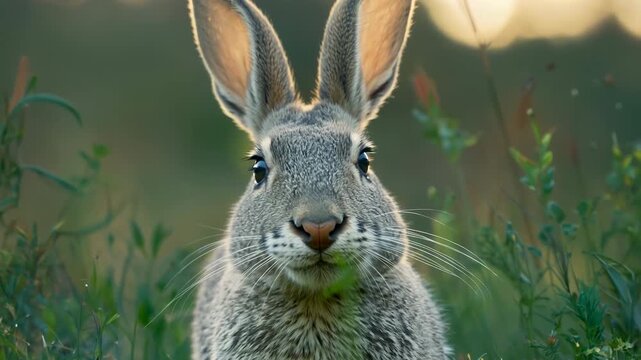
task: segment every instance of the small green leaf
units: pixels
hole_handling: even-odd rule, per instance
[[[565,236],[571,239],[575,238],[577,233],[578,227],[577,225],[570,223],[563,223],[561,226],[562,231],[564,235]]]
[[[555,168],[553,167],[549,167],[545,172],[542,177],[541,182],[542,180],[542,190],[544,195],[549,195],[553,190],[555,186],[555,180],[554,176]]]
[[[541,144],[541,135],[540,130],[537,123],[533,121],[532,123],[531,121],[531,125],[535,140],[537,144]]]
[[[612,135],[612,153],[615,159],[619,159],[622,155],[622,152],[618,142],[618,139],[615,132]]]
[[[156,339],[162,339],[164,334],[167,327],[167,323],[165,319],[163,318],[159,318],[154,321],[152,329],[153,338]]]
[[[15,106],[8,116],[10,120],[11,119],[18,115],[25,107],[33,103],[50,103],[58,106],[66,110],[71,113],[79,125],[82,125],[82,121],[81,117],[79,113],[74,106],[64,99],[55,95],[43,93],[38,93],[24,96],[20,100]]]
[[[549,201],[546,207],[546,212],[549,217],[554,220],[558,223],[562,223],[565,218],[565,213],[561,207],[555,202],[553,201]]]
[[[548,132],[549,133],[545,133],[541,140],[541,143],[540,143],[543,148],[548,149],[550,145],[552,137],[552,133]]]
[[[34,92],[36,89],[38,81],[38,79],[36,76],[32,76],[26,88],[26,94],[30,94]]]
[[[536,190],[536,184],[539,173],[539,170],[535,163],[520,152],[516,148],[511,148],[510,153],[512,157],[519,167],[525,174],[520,180],[523,184],[527,186],[530,190]]]
[[[93,157],[97,159],[98,160],[100,160],[104,158],[109,155],[110,152],[108,147],[106,145],[102,144],[94,144],[92,149],[93,153]]]
[[[339,257],[337,261],[338,267],[340,271],[338,279],[329,286],[323,290],[322,294],[326,299],[336,294],[342,293],[348,290],[353,288],[358,281],[358,277],[356,275],[356,271],[353,266],[352,266],[343,259]]]
[[[433,186],[429,186],[427,190],[427,196],[429,201],[435,200],[438,193],[437,188]]]
[[[507,222],[506,224],[505,231],[505,238],[506,244],[509,244],[518,242],[519,240],[518,234],[516,232],[511,222]]]
[[[553,161],[553,153],[550,151],[546,151],[543,155],[541,159],[541,166],[545,168],[551,165]]]
[[[529,245],[531,246],[528,246],[528,251],[534,256],[538,258],[541,258],[542,256],[542,252],[537,247],[533,246]]]
[[[581,200],[577,206],[577,212],[582,221],[582,222],[586,222],[592,217],[595,210],[596,209],[597,199],[594,199],[590,200]]]
[[[69,181],[62,178],[45,169],[35,165],[21,165],[21,169],[24,171],[30,171],[48,180],[52,181],[59,186],[66,190],[73,192],[78,192],[79,190],[77,186]]]
[[[112,232],[107,235],[107,242],[110,248],[112,247],[115,241],[115,237]]]
[[[510,148],[510,153],[512,157],[519,167],[524,171],[525,167],[532,163],[532,161],[530,160],[518,150],[514,148]]]
[[[151,300],[151,296],[149,290],[145,287],[140,287],[138,293],[138,303],[137,318],[138,322],[144,326],[147,326],[151,320],[154,312],[154,308]]]
[[[130,228],[132,237],[134,241],[135,246],[139,249],[144,253],[145,251],[144,240],[144,236],[138,224],[134,221],[133,220],[130,224]]]
[[[79,154],[89,168],[93,170],[99,170],[100,166],[100,161],[86,152],[81,150]]]
[[[152,236],[152,253],[155,258],[164,241],[169,235],[170,231],[161,224],[155,226]]]
[[[620,191],[623,187],[624,183],[622,176],[617,172],[616,171],[612,171],[606,178],[606,183],[610,189],[612,191],[616,192]]]
[[[546,245],[550,245],[553,242],[554,238],[554,229],[552,225],[546,224],[540,227],[538,238]]]
[[[529,189],[533,191],[536,190],[535,184],[531,177],[525,176],[522,177],[518,180],[523,184]]]

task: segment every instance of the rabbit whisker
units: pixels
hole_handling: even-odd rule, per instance
[[[219,240],[220,241],[211,242],[204,245],[193,251],[189,254],[182,260],[180,265],[189,260],[189,258],[193,256],[202,251],[204,251],[213,247],[223,246],[225,243],[225,241]],[[241,239],[245,239],[249,240],[254,239],[260,239],[260,235],[252,235],[248,236],[241,236],[229,238],[230,240]],[[198,242],[212,238],[218,236],[224,236],[224,234],[215,234],[206,236],[192,242]]]
[[[224,266],[215,269],[216,266],[223,265],[222,261],[230,258],[230,256],[226,256],[211,264],[208,264],[200,273],[194,276],[188,281],[186,286],[172,299],[153,317],[145,327],[152,323],[170,307],[175,304],[196,287],[226,269]],[[263,254],[259,251],[255,251],[240,257],[244,259],[239,264],[245,263],[251,261]],[[197,277],[198,281],[194,281]]]
[[[366,253],[376,257],[377,258],[386,263],[393,266],[390,261],[386,259],[375,251],[371,249],[365,248],[364,249]],[[374,270],[384,282],[390,292],[392,292],[392,290],[384,276],[378,271],[375,266],[370,266],[370,268]]]
[[[442,262],[443,261],[459,270],[472,276],[481,282],[480,278],[479,278],[464,264],[449,255],[434,248],[425,244],[420,243],[412,241],[408,241],[408,246],[412,249],[416,250],[424,254],[429,255],[434,255],[437,257],[442,258]]]
[[[408,228],[408,237],[412,237],[434,243],[441,246],[451,250],[471,260],[475,263],[481,266],[490,272],[495,276],[498,276],[480,257],[470,250],[465,247],[450,240],[437,235],[422,231]],[[428,236],[433,236],[437,238],[455,246],[451,246],[447,244],[434,239]]]
[[[225,255],[215,261],[211,263],[206,265],[205,268],[195,275],[195,277],[198,276],[204,272],[210,267],[216,266],[217,264],[221,263],[226,260],[231,258],[231,256],[239,252],[259,247],[261,245],[252,245],[241,249],[240,249]],[[172,283],[175,278],[179,275],[188,267],[203,257],[208,255],[217,250],[225,244],[221,243],[220,245],[206,251],[201,254],[190,261],[179,270],[168,282],[168,284]],[[193,277],[188,281],[192,281],[194,279]]]
[[[272,289],[274,285],[278,280],[283,271],[284,271],[291,261],[287,261],[281,265],[276,269],[277,274],[274,278],[271,285],[270,286],[267,294],[265,298],[261,307],[265,307],[264,306],[271,293]]]
[[[263,258],[258,260],[253,266],[246,271],[243,271],[243,275],[245,278],[249,278],[254,272],[274,261],[270,256],[265,256],[263,253]],[[253,285],[252,288],[253,290]]]
[[[256,281],[252,286],[250,289],[250,293],[254,288],[262,279],[273,267],[278,265],[279,266],[278,262],[274,261],[273,260],[273,264],[266,269]],[[273,259],[267,259],[271,261]],[[273,286],[273,281],[272,284]]]
[[[371,266],[367,266],[366,261],[365,255],[361,255],[360,257],[360,261],[356,263],[356,265],[360,272],[364,274],[366,281],[368,278],[372,281],[370,282],[376,284],[377,287],[379,292],[383,292],[379,284],[379,282],[375,281],[375,279],[370,270]]]
[[[459,279],[471,289],[473,290],[475,294],[484,293],[483,289],[486,288],[485,284],[475,275],[470,272],[466,272],[452,264],[451,262],[435,253],[425,252],[424,251],[417,253],[410,251],[406,254],[409,258]],[[399,243],[400,240],[393,238],[380,238],[384,241],[390,243]],[[461,276],[444,266],[446,265],[451,266],[462,275]],[[468,280],[472,282],[471,285]]]

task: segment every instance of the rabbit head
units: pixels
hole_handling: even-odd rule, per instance
[[[404,256],[406,249],[405,227],[393,200],[387,193],[370,167],[371,144],[365,133],[366,127],[395,86],[401,55],[407,38],[415,0],[338,0],[331,11],[321,48],[316,99],[309,105],[298,100],[291,71],[281,43],[268,20],[250,0],[190,0],[190,10],[196,43],[206,68],[211,76],[214,93],[225,113],[248,133],[255,145],[250,157],[254,162],[252,177],[244,195],[237,204],[230,222],[227,247],[235,267],[249,277],[271,279],[275,277],[306,289],[321,289],[337,280],[346,264],[363,279],[384,274]]]

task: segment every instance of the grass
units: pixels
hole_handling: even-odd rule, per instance
[[[126,206],[113,206],[108,195],[105,201],[106,212],[93,220],[79,214],[96,212],[89,205],[98,193],[109,191],[102,178],[102,163],[109,154],[109,148],[96,143],[89,151],[80,151],[77,161],[85,166],[82,175],[63,177],[48,170],[44,166],[21,163],[19,154],[25,134],[25,122],[42,120],[28,117],[28,109],[41,103],[64,109],[77,124],[82,124],[79,112],[66,100],[54,95],[37,92],[37,78],[28,76],[28,60],[22,59],[13,94],[5,100],[0,119],[0,229],[2,236],[0,251],[0,359],[121,359],[125,358],[184,359],[189,357],[188,311],[159,311],[177,295],[179,284],[189,278],[188,272],[176,276],[174,270],[187,251],[177,251],[174,259],[161,261],[157,256],[171,232],[161,223],[150,229],[143,229],[135,219],[122,219]],[[23,193],[24,176],[33,172],[41,181],[54,184],[60,191],[68,193],[68,197],[54,226],[44,229],[39,224],[20,217],[20,203]],[[123,259],[110,264],[102,263],[99,256],[91,256],[97,246],[107,250],[109,259]],[[115,224],[117,220],[129,222],[129,231],[121,231]],[[189,298],[182,305],[189,310]]]
[[[512,146],[509,150],[521,188],[526,194],[505,201],[513,206],[494,207],[488,220],[479,220],[464,205],[456,207],[451,195],[442,197],[439,207],[453,211],[447,217],[435,219],[433,227],[438,235],[443,222],[458,231],[446,235],[475,249],[511,288],[493,286],[497,279],[488,279],[492,289],[498,289],[489,296],[495,303],[507,302],[519,317],[517,334],[496,333],[498,329],[488,323],[508,325],[510,319],[484,319],[479,322],[495,334],[486,338],[485,353],[478,358],[565,359],[641,359],[641,284],[639,280],[641,251],[641,147],[637,144],[623,149],[613,134],[611,152],[612,165],[609,173],[605,174],[601,191],[578,200],[574,208],[563,208],[555,199],[555,194],[564,189],[557,189],[554,155],[551,149],[553,133],[541,131],[534,109],[526,109],[536,147],[530,156]],[[467,149],[474,146],[476,138],[458,127],[457,123],[442,110],[432,80],[424,73],[418,73],[414,82],[420,105],[413,113],[424,126],[426,139],[440,148],[461,175],[461,166],[458,161]],[[481,309],[483,305],[475,299],[461,300],[460,290],[444,295],[459,307]],[[492,349],[498,336],[517,341],[507,349]],[[470,321],[452,325],[456,329],[471,325]],[[461,182],[456,192],[465,194],[465,184]],[[460,349],[460,357],[473,357]],[[435,198],[436,190],[432,189],[428,192]],[[518,222],[525,213],[527,221]],[[481,331],[476,331],[476,336],[484,337]],[[581,172],[568,169],[579,176]]]
[[[513,174],[517,181],[516,195],[493,207],[488,218],[475,215],[473,201],[465,195],[467,186],[464,166],[461,161],[482,137],[466,131],[442,108],[433,81],[423,72],[414,79],[420,104],[413,114],[423,126],[425,139],[439,147],[450,163],[458,183],[449,191],[429,187],[426,199],[444,212],[437,212],[431,224],[433,233],[466,246],[480,255],[499,276],[492,276],[480,266],[469,267],[490,291],[485,302],[448,275],[429,274],[449,312],[457,359],[641,359],[641,280],[641,146],[622,146],[613,134],[611,149],[611,170],[604,175],[601,189],[576,200],[574,206],[562,206],[556,196],[569,190],[557,188],[557,173],[577,173],[577,184],[584,181],[576,168],[559,169],[555,166],[554,133],[542,129],[533,109],[526,109],[535,148],[523,149],[506,140]],[[77,176],[62,176],[47,169],[46,164],[24,164],[19,156],[27,122],[45,120],[31,117],[29,109],[37,105],[63,109],[72,122],[82,126],[81,114],[65,99],[37,91],[37,78],[29,76],[28,61],[22,60],[13,93],[5,98],[0,114],[0,292],[0,359],[189,359],[189,310],[192,306],[191,294],[182,284],[192,284],[197,253],[185,248],[168,257],[159,256],[172,231],[164,224],[144,228],[126,204],[115,204],[103,176],[103,163],[109,156],[108,146],[98,144],[80,153],[76,160],[83,169]],[[45,226],[25,217],[20,210],[27,173],[67,194],[54,226]],[[500,111],[500,100],[489,75],[492,100]],[[105,264],[96,253],[116,261]],[[188,269],[176,274],[175,268]],[[348,273],[343,282],[352,281]]]

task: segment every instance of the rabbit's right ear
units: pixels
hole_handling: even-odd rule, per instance
[[[380,106],[389,95],[395,86],[401,57],[407,38],[415,5],[415,0],[337,0],[331,11],[324,35],[319,63],[319,70],[317,96],[321,99],[341,106],[355,117],[359,122],[359,126],[364,127],[376,114]]]
[[[268,113],[294,101],[296,96],[293,79],[283,48],[269,21],[250,0],[189,0],[190,13],[195,40],[200,54],[211,77],[214,92],[225,113],[231,117],[254,138],[260,133],[263,120]]]

